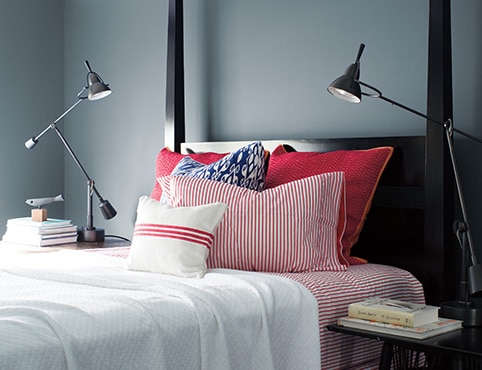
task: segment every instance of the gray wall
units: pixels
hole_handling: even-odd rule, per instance
[[[367,46],[362,61],[362,80],[381,88],[385,95],[421,111],[426,109],[428,4],[418,0],[395,1],[377,0],[359,1],[265,0],[184,0],[185,16],[186,119],[188,140],[207,140],[402,135],[423,134],[424,120],[380,101],[367,99],[360,106],[337,101],[326,92],[326,86],[354,60],[359,44],[363,41]],[[111,86],[114,93],[104,100],[83,103],[63,121],[69,140],[104,197],[110,200],[120,213],[115,219],[106,222],[95,209],[95,225],[105,227],[109,233],[131,237],[138,196],[149,193],[154,183],[155,156],[163,145],[167,27],[168,0],[63,0],[41,2],[53,6],[52,15],[33,1],[0,1],[3,8],[16,8],[20,15],[30,14],[47,35],[41,44],[32,40],[42,34],[28,27],[12,39],[1,39],[8,49],[24,42],[30,42],[29,55],[21,83],[44,88],[49,84],[35,81],[47,75],[59,86],[65,85],[64,106],[69,106],[85,82],[84,60],[88,59],[94,68]],[[477,0],[453,1],[454,122],[460,128],[482,137],[482,128],[477,118],[477,108],[481,101],[481,92],[475,86],[482,78],[477,62],[481,56],[482,4]],[[8,142],[20,142],[61,110],[62,98],[51,94],[36,99],[37,89],[28,92],[28,99],[18,86],[20,96],[7,98],[10,103],[2,107],[4,132],[10,130]],[[61,167],[50,161],[58,158],[40,150],[53,150],[54,144],[35,148],[36,156],[26,153],[20,145],[15,156],[17,162],[31,167],[23,174],[17,175],[20,167],[2,159],[2,174],[17,177],[16,188],[4,186],[11,209],[0,207],[5,218],[26,211],[13,197],[20,198],[20,203],[42,184],[47,193],[56,193],[60,183],[52,174],[40,180],[24,181],[35,167],[30,161],[48,162],[58,176]],[[478,193],[482,180],[479,169],[482,157],[482,147],[457,138],[457,150],[476,244],[482,244],[482,235],[479,229],[482,200]],[[65,216],[80,225],[85,224],[86,183],[69,157],[65,155]],[[5,72],[8,54],[0,62],[11,86],[20,82],[13,74]],[[24,123],[33,120],[32,127],[22,127],[23,133],[8,126],[12,121]],[[18,23],[8,16],[0,27],[15,27]],[[64,19],[64,55],[60,50],[62,31],[60,19]],[[65,82],[55,71],[61,69],[64,58]],[[18,57],[9,63],[17,68]],[[14,151],[9,145],[8,155]]]
[[[418,109],[425,109],[426,93],[427,28],[428,12],[427,3],[415,0],[403,1],[370,0],[328,1],[250,0],[244,1],[221,0],[208,2],[210,86],[208,93],[211,102],[208,115],[212,137],[216,139],[269,137],[282,138],[395,135],[411,132],[423,132],[423,125],[405,113],[375,101],[367,101],[362,105],[349,105],[335,99],[326,92],[327,85],[342,73],[347,66],[354,61],[360,42],[366,43],[367,48],[362,60],[362,79],[382,88],[387,96],[394,96]]]
[[[62,112],[64,88],[63,69],[64,64],[63,57],[63,0],[45,0],[41,1],[21,0],[0,0],[0,131],[0,232],[2,236],[8,218],[29,216],[32,208],[24,203],[27,198],[50,196],[62,193],[64,188],[63,173],[64,154],[62,145],[52,132],[45,135],[35,149],[28,151],[24,146],[24,142],[29,138],[39,133]],[[50,217],[63,217],[63,203],[50,205],[48,209]]]

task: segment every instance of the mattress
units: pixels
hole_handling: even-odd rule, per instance
[[[125,258],[81,251],[62,251],[49,253],[0,256],[0,356],[0,367],[7,369],[170,369],[247,369],[252,368],[273,369],[320,369],[317,301],[303,285],[278,276],[223,269],[211,271],[202,279],[191,279],[125,270]]]

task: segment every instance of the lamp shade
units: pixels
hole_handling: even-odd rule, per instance
[[[93,100],[98,100],[103,98],[111,94],[112,90],[110,89],[108,85],[103,82],[99,75],[94,72],[89,72],[87,79],[88,79],[88,99],[92,101]]]
[[[350,65],[346,70],[343,75],[332,82],[327,89],[330,93],[336,97],[349,102],[356,103],[360,103],[362,94],[360,85],[358,81],[359,75],[359,63],[357,62]]]
[[[468,282],[469,292],[470,296],[474,298],[478,298],[482,297],[482,269],[481,265],[477,264],[469,267],[468,272]]]
[[[101,200],[100,204],[99,202],[99,207],[105,219],[108,220],[116,216],[117,212],[108,200]]]

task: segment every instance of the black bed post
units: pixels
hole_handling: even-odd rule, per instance
[[[425,261],[421,261],[433,275],[429,281],[437,281],[433,287],[426,287],[427,301],[432,304],[437,304],[448,299],[453,299],[456,295],[456,257],[455,239],[452,230],[452,225],[454,221],[454,180],[444,128],[427,121],[426,158],[431,158],[427,163],[426,174],[425,241],[428,248],[428,254]],[[428,86],[427,115],[439,121],[444,121],[453,117],[452,98],[451,34],[451,23],[450,0],[430,0],[429,27],[428,78]],[[431,258],[431,256],[439,256],[442,258]]]
[[[183,36],[183,0],[169,0],[168,35],[167,60],[166,93],[165,137],[165,146],[179,153],[181,143],[185,141],[185,131],[184,76],[184,55],[183,51],[184,47]]]

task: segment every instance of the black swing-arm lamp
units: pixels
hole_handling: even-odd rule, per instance
[[[445,131],[450,155],[451,163],[455,179],[455,183],[463,221],[455,221],[454,230],[462,249],[462,274],[459,300],[455,302],[446,302],[441,305],[443,315],[463,320],[465,326],[482,326],[482,309],[474,306],[468,297],[482,297],[482,267],[478,264],[475,252],[463,193],[453,145],[453,132],[456,132],[477,142],[482,143],[480,139],[453,127],[452,119],[442,122],[386,97],[376,88],[359,80],[360,74],[360,61],[365,45],[361,43],[355,62],[348,67],[343,75],[332,82],[327,89],[335,97],[354,103],[361,103],[362,95],[374,98],[378,98],[426,119],[427,120],[443,127]],[[368,94],[361,91],[360,85],[372,90],[375,94]],[[469,257],[471,265],[467,268]]]
[[[105,84],[101,77],[97,73],[93,72],[88,61],[83,62],[88,70],[87,79],[87,84],[77,95],[78,100],[53,122],[49,125],[38,135],[29,139],[25,143],[26,149],[33,149],[36,145],[41,137],[50,129],[54,130],[77,165],[87,179],[87,226],[78,229],[78,241],[96,242],[104,240],[104,230],[100,228],[95,228],[93,224],[92,200],[94,192],[99,200],[99,207],[103,215],[106,220],[113,218],[117,213],[108,200],[103,199],[96,187],[94,180],[90,177],[64,136],[58,128],[57,123],[80,103],[87,99],[91,101],[98,100],[108,96],[112,92],[108,84]],[[87,90],[87,95],[82,94]]]

